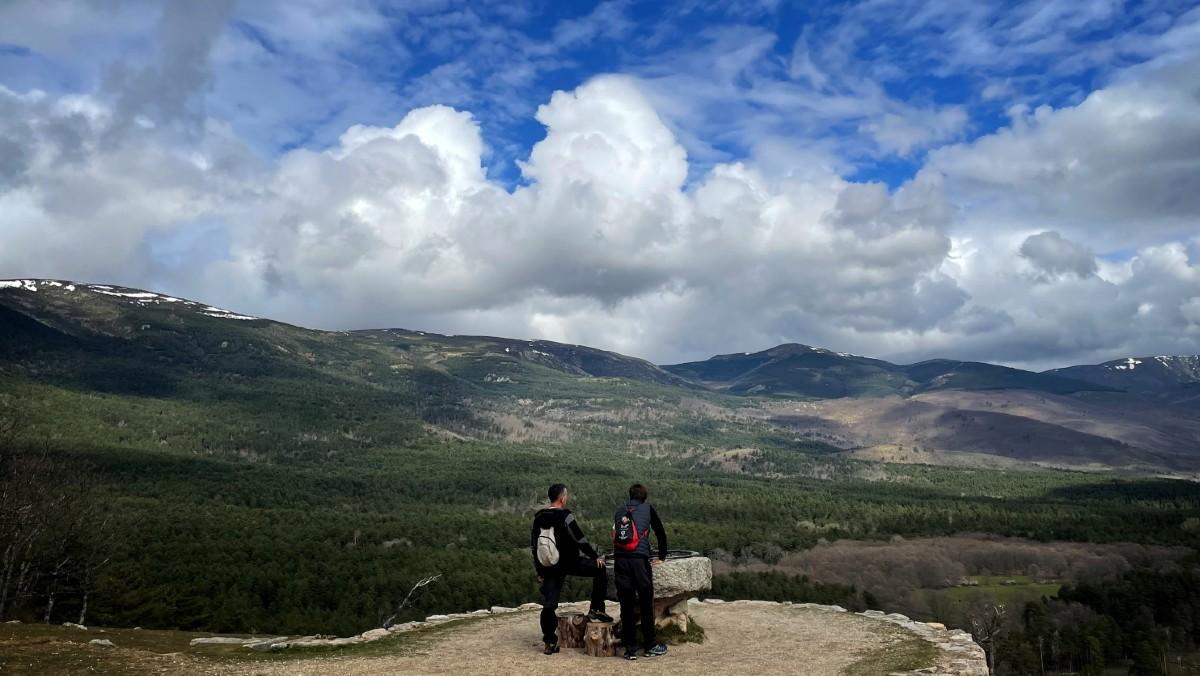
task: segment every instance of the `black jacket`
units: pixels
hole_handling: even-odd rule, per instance
[[[651,557],[651,549],[649,539],[649,532],[653,530],[658,547],[658,559],[666,560],[668,549],[667,539],[665,529],[654,507],[648,503],[638,500],[631,499],[614,513],[614,523],[630,510],[637,528],[641,536],[636,552],[627,553],[621,552],[614,553],[614,558],[642,558],[647,559]]]
[[[535,515],[531,531],[530,546],[535,568],[540,576],[562,571],[582,556],[595,560],[599,555],[581,530],[573,514],[567,508],[545,508],[538,511]],[[544,567],[537,559],[537,543],[541,528],[554,527],[556,543],[559,551],[559,563],[553,568]]]

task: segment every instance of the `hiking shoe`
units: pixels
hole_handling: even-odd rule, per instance
[[[588,612],[587,619],[590,621],[611,623],[615,620],[602,610],[593,609]]]
[[[558,643],[545,643],[543,654],[548,655],[552,655],[560,652],[560,647]]]
[[[635,661],[638,659],[637,650],[626,650],[624,653],[624,659],[631,661]]]
[[[645,650],[645,656],[648,658],[665,655],[668,651],[666,644],[659,643],[654,646]]]

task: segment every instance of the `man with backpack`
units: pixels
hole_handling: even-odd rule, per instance
[[[666,559],[668,548],[665,530],[656,510],[647,501],[648,489],[640,483],[631,486],[628,493],[629,501],[615,512],[613,532],[615,582],[619,602],[625,660],[637,660],[637,629],[635,618],[640,615],[642,634],[642,645],[645,657],[657,657],[667,653],[667,646],[656,641],[654,608],[653,569]],[[658,545],[657,558],[652,558],[649,537],[652,529]]]
[[[589,620],[611,622],[612,618],[605,613],[605,603],[608,579],[604,560],[587,540],[574,516],[566,507],[569,496],[565,485],[557,483],[548,488],[549,507],[539,510],[535,515],[531,533],[531,549],[543,599],[540,621],[544,645],[544,654],[549,655],[559,652],[556,612],[560,594],[567,575],[592,578]]]

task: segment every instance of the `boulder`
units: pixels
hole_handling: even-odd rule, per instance
[[[654,608],[657,628],[662,628],[673,625],[677,627],[681,632],[687,632],[689,623],[688,602],[686,596],[682,595],[663,599],[655,599]]]
[[[362,633],[360,636],[364,641],[371,641],[388,636],[390,632],[384,628],[377,628]]]
[[[89,645],[92,645],[102,647],[115,647],[111,640],[105,639],[93,639],[89,641]]]
[[[86,631],[87,627],[83,625],[75,623],[69,622],[63,622],[62,626],[76,629]]]
[[[489,610],[490,613],[495,614],[504,614],[514,612],[517,610],[515,608],[499,606],[492,606]]]
[[[415,630],[425,623],[412,621],[399,624],[388,627],[387,631],[394,633],[400,633]]]
[[[653,569],[655,598],[665,598],[683,595],[688,598],[698,592],[710,590],[712,583],[712,571],[711,560],[705,557],[694,556],[685,558],[670,559]]]
[[[542,608],[542,604],[538,603],[526,603],[519,606],[518,610],[524,611],[535,610],[539,610]]]
[[[447,615],[431,615],[426,618],[425,622],[430,623],[440,623],[449,621],[453,618]]]

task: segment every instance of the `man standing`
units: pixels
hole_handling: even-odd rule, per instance
[[[566,507],[570,495],[564,485],[556,483],[548,488],[549,507],[536,512],[531,532],[531,549],[543,599],[543,606],[540,616],[540,624],[545,645],[544,654],[549,655],[559,652],[556,612],[562,588],[567,575],[593,578],[588,619],[598,621],[611,622],[612,618],[605,613],[605,598],[607,590],[607,572],[604,560],[587,540],[573,515]]]
[[[628,660],[637,660],[637,630],[635,617],[640,615],[642,634],[642,646],[646,657],[657,657],[667,653],[667,646],[656,641],[654,609],[653,569],[666,559],[668,546],[664,527],[655,509],[647,502],[648,490],[643,484],[635,484],[628,489],[629,501],[615,512],[613,533],[615,582],[621,609],[622,640],[625,647],[624,657]],[[649,538],[652,529],[658,545],[657,558],[652,559]]]

